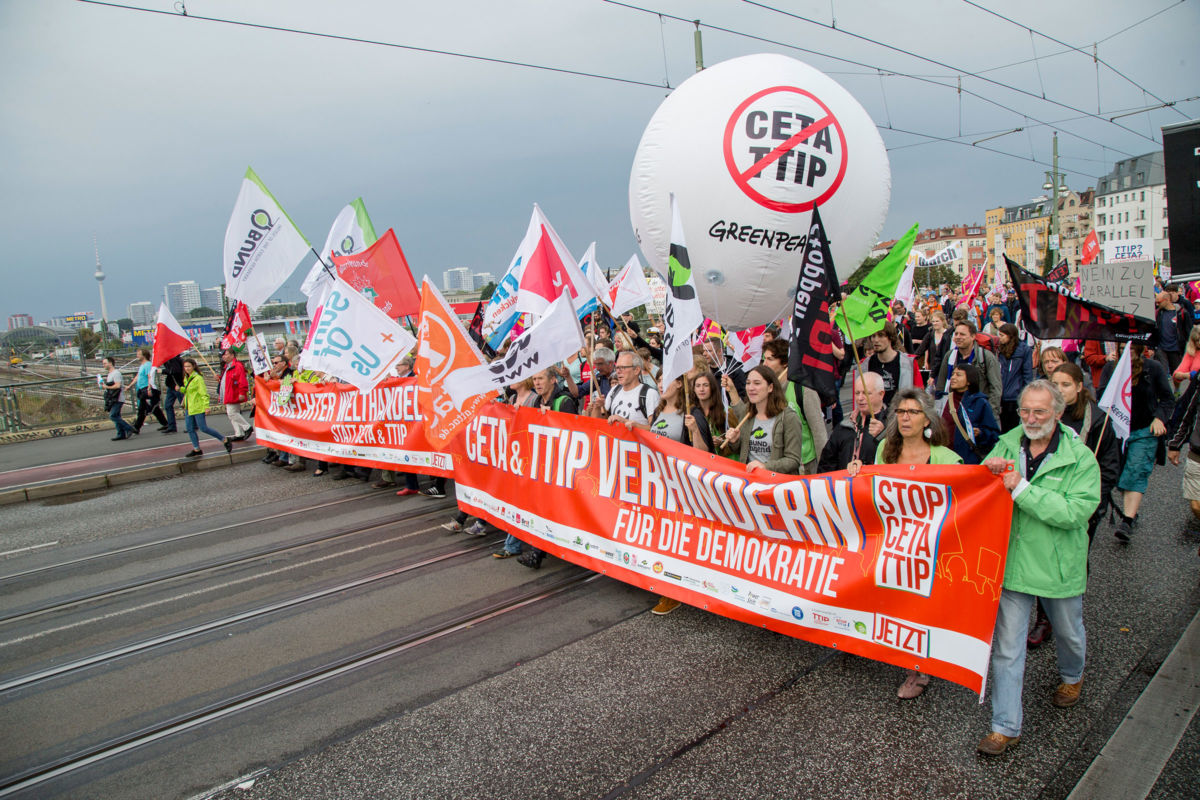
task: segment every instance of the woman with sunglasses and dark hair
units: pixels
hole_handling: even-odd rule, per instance
[[[962,458],[947,446],[948,440],[941,418],[935,413],[933,399],[924,391],[912,388],[902,388],[896,392],[882,440],[878,445],[875,464],[919,465],[928,464],[940,465],[961,464]],[[930,676],[910,669],[897,694],[901,699],[915,699],[922,694],[930,681]],[[861,462],[851,462],[848,471],[852,478],[863,468]]]

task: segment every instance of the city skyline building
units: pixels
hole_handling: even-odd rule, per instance
[[[1100,243],[1132,239],[1153,239],[1154,258],[1169,262],[1168,223],[1164,161],[1162,150],[1115,162],[1112,170],[1100,180],[1096,188],[1095,209],[1095,225]]]
[[[465,267],[447,269],[443,277],[443,287],[444,291],[451,292],[472,291],[474,287],[473,275],[470,269]]]
[[[34,327],[34,321],[32,316],[26,313],[15,313],[8,316],[8,330],[12,330],[20,328],[30,327]]]
[[[140,301],[130,304],[127,308],[127,317],[132,320],[134,326],[145,326],[153,323],[157,317],[157,309],[155,305],[148,301]]]
[[[200,290],[198,283],[194,281],[179,281],[166,284],[164,288],[164,300],[168,308],[175,317],[187,316],[191,311],[201,305]]]
[[[213,287],[200,289],[200,306],[211,308],[219,315],[223,315],[224,311],[225,293],[223,284]]]

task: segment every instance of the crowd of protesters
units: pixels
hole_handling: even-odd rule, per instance
[[[746,369],[717,336],[696,343],[692,370],[670,382],[661,381],[661,321],[651,320],[647,332],[629,316],[594,327],[580,353],[508,388],[500,401],[559,414],[581,414],[663,437],[743,463],[747,470],[799,475],[846,470],[852,477],[875,464],[982,465],[998,476],[1013,499],[1012,529],[992,653],[992,731],[977,744],[981,754],[998,755],[1019,742],[1026,649],[1055,640],[1061,681],[1050,698],[1060,708],[1075,705],[1082,695],[1086,644],[1082,611],[1090,547],[1107,513],[1118,542],[1135,541],[1141,502],[1154,464],[1186,460],[1182,491],[1197,519],[1200,511],[1200,328],[1193,329],[1195,308],[1176,286],[1159,286],[1156,300],[1159,346],[1130,345],[1132,391],[1130,436],[1122,443],[1098,402],[1124,347],[1107,342],[1037,341],[1022,331],[1015,295],[995,292],[984,301],[964,303],[956,290],[924,291],[910,311],[897,301],[884,328],[857,341],[846,341],[835,328],[833,342],[841,382],[848,382],[849,411],[788,378],[789,338],[773,324],[765,333],[761,363]],[[175,431],[175,404],[182,404],[193,453],[199,455],[199,431],[220,440],[226,448],[254,431],[240,411],[251,391],[245,371],[232,352],[223,354],[216,394],[234,427],[235,437],[223,437],[206,426],[209,393],[193,359],[165,366],[165,403],[145,350],[137,376],[127,385],[110,359],[102,381],[119,440],[136,434],[147,417],[154,416],[164,432]],[[323,382],[330,377],[300,369],[298,343],[278,339],[272,352],[270,376],[280,381],[283,401],[296,382]],[[415,474],[376,470],[374,487],[395,489],[397,495],[447,496],[446,478],[434,478],[423,490]],[[510,534],[494,556],[537,570],[547,555]],[[317,461],[311,475],[372,480],[371,470]],[[495,530],[461,510],[441,527],[479,537]],[[911,669],[896,693],[909,701],[922,695],[931,677]],[[269,449],[262,461],[293,472],[308,471],[303,458]],[[120,417],[128,390],[137,391],[137,422],[131,426]],[[681,602],[662,596],[652,612],[667,615]],[[401,361],[397,375],[412,375],[412,356]]]

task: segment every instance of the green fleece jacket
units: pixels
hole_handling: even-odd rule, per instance
[[[1100,473],[1098,464],[1090,449],[1060,422],[1058,448],[1044,459],[1032,480],[1023,479],[1012,491],[1014,505],[1004,580],[1004,589],[1050,598],[1067,598],[1083,594],[1086,589],[1089,518],[1098,506],[1100,497]],[[1022,429],[1018,426],[1002,436],[989,455],[1014,461],[1020,470]]]

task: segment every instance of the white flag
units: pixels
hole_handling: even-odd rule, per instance
[[[662,379],[663,385],[668,385],[677,377],[686,373],[694,364],[691,346],[691,334],[703,323],[704,315],[699,302],[687,249],[677,201],[673,193],[670,197],[672,217],[672,225],[666,281],[668,289],[663,317],[665,328],[663,342]]]
[[[617,317],[637,307],[648,304],[653,300],[653,293],[645,277],[643,269],[635,253],[627,262],[610,285],[606,298],[613,317]]]
[[[581,319],[596,309],[599,302],[598,298],[604,300],[607,305],[609,285],[603,271],[596,261],[595,251],[596,243],[592,241],[579,264],[580,270],[588,279],[597,296],[577,304],[577,311]]]
[[[1130,433],[1131,419],[1131,397],[1132,381],[1130,351],[1130,346],[1127,344],[1121,357],[1117,362],[1102,397],[1098,402],[1099,408],[1109,414],[1114,432],[1120,439],[1127,439]]]
[[[287,280],[311,250],[310,246],[252,169],[248,167],[226,231],[223,253],[223,264],[227,297],[244,302],[251,310],[257,309]]]
[[[471,397],[520,382],[577,352],[584,347],[583,334],[569,294],[565,292],[552,303],[540,320],[512,343],[506,353],[489,364],[456,370],[445,378],[443,385],[457,407],[461,407]]]
[[[764,346],[766,325],[760,325],[753,328],[738,332],[733,332],[728,335],[727,340],[733,355],[742,365],[744,370],[748,371],[761,363],[761,358]]]
[[[539,319],[546,313],[549,306],[562,294],[570,294],[576,307],[585,303],[596,296],[595,290],[542,212],[535,203],[531,226],[537,225],[537,234],[532,251],[524,263],[520,278],[515,311],[529,314],[535,319]]]
[[[913,283],[916,266],[915,262],[910,261],[900,279],[894,294],[894,300],[902,302],[906,309],[911,309],[914,299],[914,288]]]
[[[360,197],[342,209],[332,225],[319,258],[313,265],[301,286],[301,291],[308,299],[307,305],[308,317],[312,319],[331,279],[333,270],[328,261],[332,255],[345,256],[360,252],[375,243],[377,239],[373,226]]]
[[[366,393],[392,374],[396,363],[416,345],[416,339],[360,293],[339,278],[334,278],[317,313],[299,363],[303,368],[326,373],[353,385],[361,392]]]

